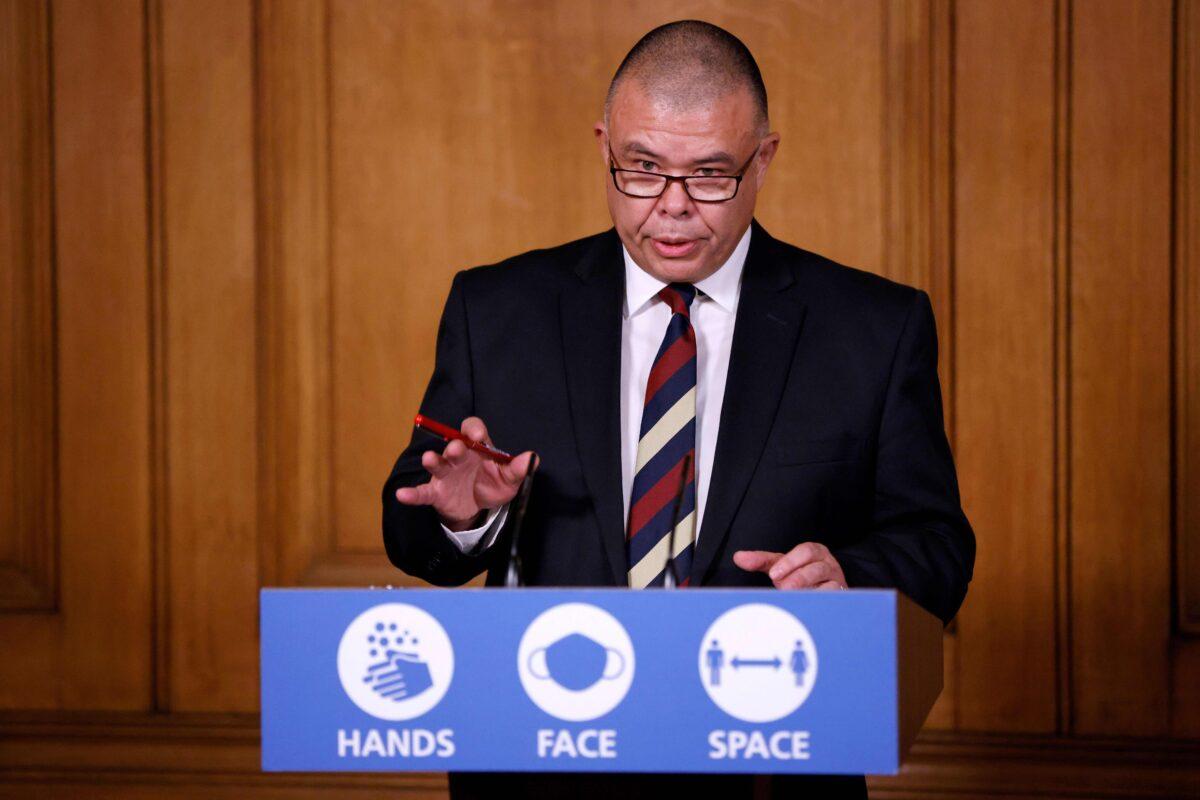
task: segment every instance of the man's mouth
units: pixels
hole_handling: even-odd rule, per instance
[[[676,258],[688,255],[698,244],[699,240],[695,239],[657,238],[653,238],[652,242],[655,249],[661,256],[669,258]]]

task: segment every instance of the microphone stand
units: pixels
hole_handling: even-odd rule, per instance
[[[536,453],[530,459],[526,474],[523,479],[515,499],[516,503],[512,528],[508,565],[505,581],[506,588],[516,588],[524,585],[521,560],[518,550],[519,537],[522,528],[529,496],[531,491],[533,475],[536,469],[539,459]]]
[[[676,589],[679,581],[674,554],[675,532],[680,521],[679,516],[684,493],[687,485],[692,462],[692,453],[685,455],[680,481],[675,498],[672,516],[672,522],[668,537],[668,548],[666,562],[664,568],[663,589]]]

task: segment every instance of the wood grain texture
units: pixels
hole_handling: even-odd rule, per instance
[[[895,171],[887,169],[889,143],[919,144],[920,125],[906,126],[921,118],[922,108],[909,105],[917,98],[913,94],[893,98],[895,105],[887,107],[888,84],[913,86],[906,69],[925,69],[923,58],[907,58],[914,53],[906,49],[906,38],[920,33],[905,26],[905,13],[891,13],[902,4],[860,3],[748,4],[739,8],[755,25],[738,25],[739,17],[711,20],[721,25],[727,21],[757,57],[770,93],[772,127],[782,133],[777,157],[756,215],[773,235],[844,263],[899,278],[921,266],[910,260],[914,250],[898,243],[895,253],[887,240],[888,225],[897,216],[926,214],[919,204],[905,205],[915,195],[909,190],[920,168],[907,160],[912,151],[892,155]],[[908,48],[919,49],[927,45],[907,38]],[[896,35],[888,39],[889,17]]]
[[[55,722],[10,714],[0,718],[0,797],[27,797],[42,789],[83,797],[148,796],[279,798],[306,797],[445,797],[445,775],[438,773],[378,775],[261,773],[257,725],[253,716],[189,715],[175,719],[162,715],[78,715]],[[1159,740],[1103,738],[1083,742],[1059,737],[922,732],[899,776],[868,778],[871,797],[946,798],[961,800],[989,797],[1022,798],[1182,798],[1194,796],[1200,784],[1200,743]]]
[[[1200,756],[1196,743],[1148,739],[1099,738],[1084,740],[1053,736],[977,734],[957,732],[928,732],[920,736],[899,776],[867,778],[870,798],[960,798],[964,800],[982,798],[1157,798],[1161,800],[1195,797],[1200,787]]]
[[[328,144],[326,10],[323,1],[277,2],[270,0],[256,5],[257,133],[258,322],[260,534],[261,580],[266,585],[303,583],[316,554],[323,551],[331,534],[331,485],[328,332],[330,309],[328,231]]]
[[[892,279],[928,290],[938,323],[949,329],[951,319],[949,227],[950,175],[951,31],[949,3],[926,0],[890,0],[884,4],[884,139],[882,143],[884,188],[885,246],[879,271]],[[939,371],[948,387],[952,349],[947,347],[939,359]]]
[[[57,604],[58,572],[55,465],[55,380],[52,122],[50,98],[49,16],[44,5],[8,0],[0,4],[0,488],[0,611],[52,611]]]
[[[874,797],[1186,796],[1195,785],[1200,733],[1200,504],[1200,319],[1197,5],[1189,0],[994,3],[983,0],[701,0],[548,2],[268,0],[0,3],[0,442],[0,524],[0,708],[55,709],[24,723],[0,717],[0,796],[65,793],[98,796],[442,796],[442,776],[298,779],[258,774],[257,723],[251,712],[257,708],[255,590],[259,585],[412,584],[381,553],[377,494],[429,377],[437,318],[454,271],[608,228],[603,167],[591,135],[612,70],[641,33],[672,18],[707,18],[739,34],[760,60],[783,144],[759,206],[759,220],[780,239],[927,289],[938,317],[942,388],[964,501],[979,538],[979,566],[962,614],[944,640],[945,688],[902,776],[871,781]],[[86,708],[161,712],[92,724],[77,719]]]
[[[964,2],[956,7],[954,256],[956,379],[956,453],[966,512],[976,531],[978,546],[975,576],[957,624],[957,724],[972,730],[1051,732],[1056,728],[1055,652],[1054,359],[1054,63],[1053,6],[1036,0],[1017,3]]]
[[[252,6],[243,0],[208,3],[164,3],[158,8],[161,43],[153,68],[160,72],[157,142],[161,154],[162,260],[163,363],[165,404],[166,506],[165,612],[169,617],[165,682],[167,708],[177,711],[253,711],[257,706],[257,653],[252,634],[256,627],[258,575],[256,469],[256,276],[254,216]]]
[[[947,0],[889,0],[883,4],[883,138],[881,143],[884,227],[883,260],[876,271],[895,280],[924,289],[929,293],[939,332],[938,372],[941,383],[945,425],[951,444],[955,448],[955,363],[952,212],[953,196],[953,5]],[[932,728],[952,728],[956,726],[959,668],[956,625],[945,633],[942,651],[944,688],[926,722]]]
[[[148,307],[145,163],[144,47],[141,6],[134,2],[98,4],[63,1],[52,6],[56,284],[57,394],[61,582],[58,613],[0,615],[0,708],[143,709],[149,707],[151,679],[151,607],[149,493]]]
[[[1172,10],[1170,2],[1114,2],[1073,6],[1071,186],[1071,505],[1072,529],[1070,557],[1074,732],[1164,736],[1168,730],[1170,617],[1171,397],[1170,319]]]
[[[941,621],[903,595],[898,595],[896,607],[898,730],[900,758],[902,762],[926,721],[934,703],[943,690],[942,676],[944,627]]]

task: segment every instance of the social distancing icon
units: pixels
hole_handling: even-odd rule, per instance
[[[701,682],[712,701],[725,712],[742,721],[760,723],[778,720],[794,712],[809,696],[817,677],[817,651],[811,635],[796,617],[777,606],[758,603],[735,607],[719,616],[707,630],[700,644],[698,663]]]

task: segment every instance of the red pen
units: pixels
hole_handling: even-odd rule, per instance
[[[454,440],[462,441],[468,448],[500,464],[509,464],[514,456],[470,439],[460,431],[429,418],[421,414],[416,414],[413,424],[418,428],[439,437],[448,442]]]

